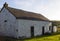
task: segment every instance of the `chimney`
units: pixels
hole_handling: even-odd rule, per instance
[[[2,6],[7,7],[8,7],[8,4],[5,2],[6,3]]]

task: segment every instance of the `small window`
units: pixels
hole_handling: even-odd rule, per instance
[[[18,29],[15,30],[18,32]]]
[[[3,21],[6,22],[7,22],[7,20]]]

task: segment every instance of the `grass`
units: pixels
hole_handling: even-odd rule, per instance
[[[55,33],[51,35],[44,35],[45,36],[35,37],[30,39],[24,39],[23,41],[60,41],[60,33]],[[19,39],[18,41],[20,41]],[[22,40],[21,41],[22,41]]]
[[[56,35],[54,36],[49,36],[47,37],[35,38],[27,40],[24,41],[60,41],[60,35]]]
[[[35,37],[27,39],[17,39],[4,37],[0,39],[1,41],[60,41],[60,33],[53,33],[55,34],[47,35],[46,35]],[[1,39],[2,39],[3,40],[1,40]]]

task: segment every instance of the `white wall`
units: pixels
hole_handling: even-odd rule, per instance
[[[57,32],[57,26],[53,26],[53,32]]]
[[[20,37],[24,36],[27,37],[31,37],[30,27],[33,26],[34,26],[34,36],[41,35],[42,33],[42,29],[43,25],[45,28],[45,32],[49,32],[49,26],[51,26],[51,23],[50,22],[42,21],[37,21],[27,20],[21,19],[17,19],[19,28],[18,29],[18,34],[19,32],[18,38],[20,35]]]
[[[17,24],[15,16],[14,16],[10,13],[9,12],[7,9],[3,8],[3,9],[0,14],[0,35],[8,36],[17,37],[16,34],[17,34],[16,31]],[[6,20],[7,20],[7,22],[3,22]]]
[[[33,26],[34,26],[34,36],[41,35],[42,33],[42,29],[43,25],[45,28],[45,32],[49,32],[49,26],[51,25],[50,22],[40,21],[36,21],[28,20],[18,19],[16,20],[15,16],[12,15],[8,10],[4,8],[1,12],[0,15],[0,35],[9,36],[16,37],[20,37],[18,36],[22,37],[23,36],[30,37],[31,35],[30,27]],[[7,22],[3,22],[6,20],[7,20]],[[18,32],[15,30],[18,29]]]

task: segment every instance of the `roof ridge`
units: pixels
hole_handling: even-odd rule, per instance
[[[29,11],[21,9],[13,8],[14,7],[9,7],[7,8],[17,9],[15,10],[20,10],[26,12],[34,14],[32,13],[36,14],[40,14],[38,13]]]
[[[46,18],[44,19],[50,20],[48,19],[44,16],[41,14],[36,13],[27,11],[20,9],[12,8],[13,7],[8,7],[8,10],[11,9],[10,11],[13,9],[14,11],[12,12],[16,11],[17,12],[18,10],[19,13],[22,12],[26,14],[26,13],[31,15],[31,13],[34,17],[35,14],[35,19],[38,14],[38,18],[40,14],[41,17],[45,17],[42,19]],[[30,15],[30,17],[31,17],[31,16]]]

